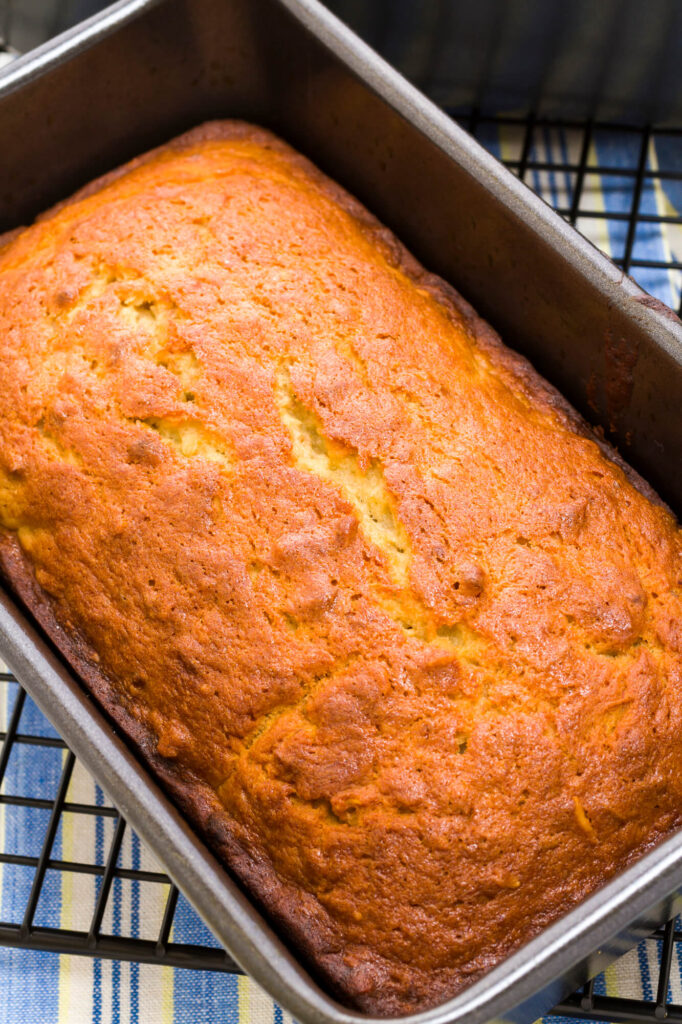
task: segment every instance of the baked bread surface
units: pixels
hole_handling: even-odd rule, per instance
[[[235,121],[203,126],[94,184],[8,241],[0,253],[0,516],[4,575],[210,843],[325,984],[350,1005],[386,1016],[424,1008],[454,994],[680,824],[682,804],[681,535],[671,515],[523,359],[511,353],[450,287],[428,273],[356,202],[271,134]]]

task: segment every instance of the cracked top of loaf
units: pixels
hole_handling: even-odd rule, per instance
[[[103,179],[10,238],[0,252],[0,510],[2,563],[12,585],[209,841],[323,982],[352,1006],[387,1015],[430,1006],[457,992],[680,823],[682,812],[681,534],[667,509],[522,359],[509,351],[452,289],[425,271],[360,205],[272,135],[238,122],[203,126]]]

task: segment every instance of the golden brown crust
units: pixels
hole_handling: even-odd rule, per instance
[[[355,1007],[388,1015],[432,1005],[452,995],[680,823],[680,533],[653,493],[522,358],[510,352],[452,288],[428,273],[359,204],[271,134],[234,121],[201,127],[94,183],[0,247],[0,341],[6,373],[0,401],[0,563],[15,590],[208,841],[329,986]]]

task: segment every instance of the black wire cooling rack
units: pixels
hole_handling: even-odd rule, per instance
[[[14,693],[5,731],[0,731],[0,806],[41,810],[48,818],[42,839],[32,851],[22,853],[0,849],[0,864],[34,872],[21,921],[0,921],[0,945],[235,973],[241,970],[224,951],[211,945],[180,943],[171,938],[180,895],[163,871],[122,866],[121,855],[127,824],[113,806],[67,799],[77,761],[60,738],[25,730],[21,724],[28,697],[9,673],[0,671],[0,699]],[[540,191],[568,221],[594,240],[602,229],[614,262],[653,292],[651,272],[667,275],[667,297],[682,313],[682,254],[669,249],[655,259],[640,244],[641,236],[660,224],[682,228],[682,216],[671,202],[653,210],[642,202],[648,191],[682,180],[682,130],[651,126],[551,120],[533,115],[490,117],[474,112],[452,114],[525,182]],[[673,920],[646,941],[657,945],[653,961],[659,964],[658,976],[651,979],[651,999],[635,1000],[604,995],[597,979],[553,1010],[553,1015],[568,1020],[623,1022],[665,1021],[682,1024],[682,1006],[672,1002],[671,972],[674,961],[682,965],[682,928]],[[111,934],[106,924],[108,906],[116,880],[163,887],[166,900],[155,938]],[[47,878],[53,872],[96,876],[94,905],[87,928],[67,929],[43,925],[36,917]],[[18,747],[57,747],[63,755],[55,794],[41,795],[7,791],[7,768]],[[55,841],[64,815],[85,815],[112,823],[110,845],[100,864],[54,856]],[[22,25],[25,37],[37,42],[74,19],[78,0],[46,0],[42,16]],[[596,160],[596,140],[607,143],[610,136],[629,139],[630,163]],[[617,184],[620,201],[616,208],[591,201],[591,180]],[[10,3],[0,0],[0,51],[19,40],[11,36]],[[551,179],[560,180],[561,188],[543,187]],[[669,166],[659,154],[668,153]],[[507,145],[500,148],[500,140],[507,137]]]
[[[628,1022],[658,1022],[665,1021],[669,1024],[682,1024],[682,1005],[674,1003],[671,998],[671,975],[676,944],[682,943],[682,931],[679,926],[679,919],[674,919],[656,931],[648,941],[657,944],[657,957],[659,964],[658,977],[653,979],[652,992],[656,998],[645,1000],[623,998],[599,994],[595,991],[598,979],[594,979],[553,1010],[550,1015],[572,1020],[601,1021],[617,1024]]]
[[[682,254],[666,245],[659,258],[651,258],[646,241],[654,233],[682,229],[682,202],[679,209],[665,195],[665,187],[676,186],[682,198],[682,127],[588,121],[584,122],[537,117],[532,112],[522,116],[481,116],[475,110],[464,115],[453,114],[468,131],[499,156],[508,168],[547,199],[566,220],[592,240],[602,231],[613,261],[655,295],[666,276],[668,286],[659,297],[673,304],[682,316]],[[615,163],[596,158],[597,147],[606,155],[616,145],[626,150],[626,157]],[[506,133],[510,141],[505,154],[496,144]],[[604,201],[605,196],[618,196],[615,205]],[[662,204],[656,201],[656,192],[664,196]]]
[[[189,944],[170,941],[179,895],[178,890],[163,872],[121,866],[120,856],[127,823],[113,806],[92,802],[78,802],[67,799],[77,760],[60,737],[20,726],[29,698],[10,673],[0,671],[0,699],[10,705],[7,728],[0,732],[0,805],[47,813],[47,823],[35,826],[36,848],[28,854],[0,849],[0,864],[34,871],[22,918],[14,922],[0,921],[0,945],[194,968],[241,973],[240,967],[221,949],[207,945]],[[167,892],[161,922],[155,939],[109,934],[103,923],[115,879],[139,884],[162,886]],[[48,872],[97,876],[95,904],[86,930],[73,930],[36,924],[36,915]],[[85,860],[66,860],[52,856],[56,837],[65,815],[83,815],[112,820],[113,832],[108,851],[100,864]],[[10,761],[24,745],[35,748],[55,748],[63,754],[55,792],[39,797],[27,792],[7,792],[5,781]]]

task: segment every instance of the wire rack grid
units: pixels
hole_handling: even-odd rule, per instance
[[[0,945],[169,965],[241,973],[236,963],[217,945],[171,941],[171,934],[180,896],[175,886],[147,852],[147,864],[125,865],[122,853],[127,824],[114,806],[107,802],[98,786],[94,788],[95,799],[85,801],[74,796],[77,771],[83,771],[70,751],[9,672],[0,671],[0,726],[5,718],[6,728],[0,728],[0,809],[3,813],[4,844],[0,852],[0,863],[5,869],[4,886],[24,895],[24,910],[15,921],[0,920]],[[163,908],[154,938],[112,933],[111,902],[113,887],[124,879],[139,902],[141,886],[153,886],[160,890],[154,902]],[[95,885],[82,892],[79,918],[90,917],[85,928],[70,928],[46,923],[41,902],[56,874],[94,878]],[[69,816],[92,819],[101,836],[93,859],[60,857],[55,849],[65,847],[62,838]]]
[[[561,120],[540,117],[531,112],[524,115],[483,116],[474,111],[452,114],[517,176],[545,198],[570,223],[607,254],[626,273],[631,275],[651,294],[682,314],[682,127]]]
[[[237,973],[240,969],[209,936],[196,929],[201,941],[177,941],[174,937],[179,913],[192,913],[161,868],[140,846],[139,840],[95,784],[78,786],[84,770],[8,671],[0,671],[0,816],[17,815],[14,831],[3,818],[5,842],[0,848],[0,871],[17,873],[17,885],[25,895],[23,910],[14,921],[0,921],[0,945]],[[646,125],[564,121],[533,115],[493,117],[475,111],[451,112],[474,136],[653,295],[682,313],[682,130]],[[682,926],[672,920],[645,942],[647,962],[652,965],[643,999],[624,999],[607,994],[602,975],[553,1010],[553,1019],[625,1022],[662,1020],[682,1024]],[[35,44],[100,5],[97,0],[33,0],[13,10],[11,0],[0,0],[0,51]],[[139,903],[142,887],[156,887],[159,912],[150,935],[122,934],[111,906],[124,883]],[[42,913],[43,897],[57,876],[90,881],[81,901],[79,926],[70,928]],[[99,837],[93,860],[65,853],[66,819],[89,820]],[[51,770],[38,779],[21,768],[49,755],[54,760]],[[33,848],[24,848],[19,832],[30,817],[32,827],[20,834],[33,836]]]

